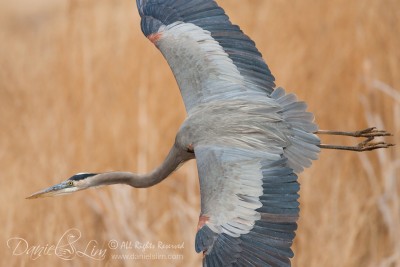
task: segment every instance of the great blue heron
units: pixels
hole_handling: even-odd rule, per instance
[[[372,128],[352,133],[328,131],[319,131],[311,113],[306,112],[306,104],[297,100],[294,94],[288,94],[281,88],[275,88],[274,78],[252,40],[242,32],[238,26],[232,24],[222,8],[214,0],[137,0],[143,34],[162,52],[168,62],[178,83],[188,116],[176,136],[175,142],[164,162],[150,174],[137,174],[129,172],[83,173],[77,174],[54,186],[33,194],[29,198],[61,195],[100,185],[125,184],[138,188],[150,187],[165,179],[184,162],[196,158],[201,189],[201,210],[195,244],[196,251],[204,254],[203,266],[290,266],[290,258],[294,256],[291,247],[295,233],[299,211],[297,174],[317,159],[320,148],[344,149],[362,151],[391,146],[384,142],[372,143],[373,137],[390,135]],[[366,137],[365,141],[353,147],[322,145],[316,134],[333,134]]]

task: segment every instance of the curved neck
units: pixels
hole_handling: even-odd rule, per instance
[[[133,187],[138,188],[144,188],[152,186],[160,182],[170,175],[174,171],[183,163],[188,160],[195,158],[193,154],[180,150],[174,145],[167,156],[163,163],[159,167],[155,169],[151,172],[147,174],[137,174],[129,172],[113,172],[101,173],[92,177],[88,179],[87,183],[90,184],[90,187],[95,186],[105,185],[120,184],[127,184]]]

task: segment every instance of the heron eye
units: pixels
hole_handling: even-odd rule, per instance
[[[67,184],[69,186],[73,186],[74,185],[73,181],[68,181]]]

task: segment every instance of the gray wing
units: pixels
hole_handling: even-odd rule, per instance
[[[196,252],[204,252],[203,266],[290,266],[290,258],[294,256],[291,247],[297,226],[296,222],[298,217],[299,209],[298,196],[299,186],[296,175],[291,168],[287,167],[287,159],[283,157],[281,153],[274,154],[255,150],[217,146],[202,146],[195,147],[195,152],[200,179],[201,197],[201,213],[199,229],[196,238]]]
[[[275,85],[274,78],[252,40],[242,32],[238,26],[232,24],[222,8],[217,5],[215,1],[209,0],[137,0],[139,12],[142,18],[141,23],[142,31],[160,50],[168,62],[175,76],[188,112],[196,105],[218,99],[237,98],[251,98],[266,97],[271,94]]]

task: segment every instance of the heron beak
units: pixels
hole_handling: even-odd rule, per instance
[[[26,198],[27,199],[34,199],[39,198],[48,197],[70,193],[66,191],[71,188],[65,183],[61,183],[56,185],[55,185],[37,192]]]

